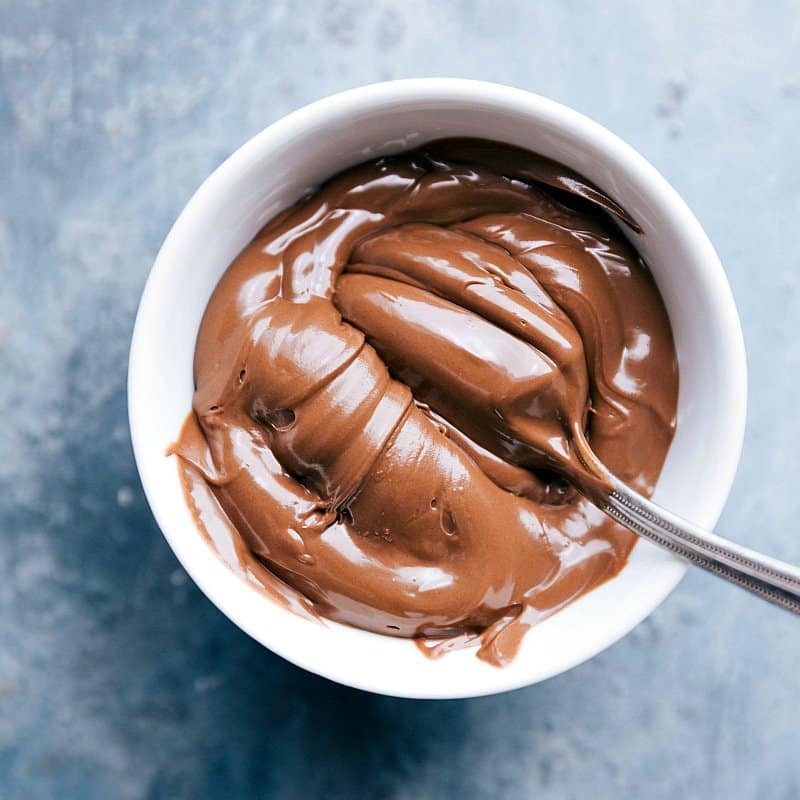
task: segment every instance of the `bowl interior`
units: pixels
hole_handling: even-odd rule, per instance
[[[683,562],[645,542],[639,542],[622,573],[528,633],[517,659],[503,670],[481,663],[471,651],[454,652],[437,661],[428,660],[410,641],[376,635],[333,623],[320,624],[302,619],[283,609],[229,571],[198,532],[183,499],[174,457],[164,455],[191,407],[193,350],[198,327],[210,294],[229,263],[271,216],[327,177],[352,164],[444,136],[481,136],[523,146],[575,168],[611,195],[638,220],[645,234],[631,237],[655,274],[673,325],[680,366],[679,422],[677,432],[654,499],[701,525],[714,526],[724,503],[736,468],[744,428],[745,372],[741,331],[730,291],[717,257],[695,218],[661,176],[628,146],[601,127],[563,106],[518,90],[475,82],[444,79],[393,82],[355,90],[313,104],[271,126],[237,151],[198,190],[167,237],[148,280],[137,319],[130,361],[129,406],[133,443],[142,481],[154,514],[176,555],[199,586],[233,621],[266,646],[299,665],[343,683],[378,692],[411,697],[465,697],[502,691],[542,680],[586,660],[625,634],[657,606],[685,573]]]

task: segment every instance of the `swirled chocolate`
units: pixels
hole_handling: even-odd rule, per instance
[[[479,656],[498,665],[512,658],[526,629],[620,571],[635,539],[576,490],[583,472],[572,443],[582,435],[610,470],[644,494],[651,493],[674,433],[678,378],[669,320],[649,271],[618,229],[616,220],[634,226],[623,210],[579,175],[529,152],[487,141],[450,139],[348,169],[269,223],[228,269],[211,298],[196,342],[194,409],[176,444],[189,501],[203,529],[229,564],[297,609],[384,634],[415,638],[431,654],[479,638]]]

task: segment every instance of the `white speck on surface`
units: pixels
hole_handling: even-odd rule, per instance
[[[181,569],[175,569],[170,575],[170,582],[173,586],[178,587],[184,586],[187,581],[187,576],[185,572]]]
[[[117,489],[116,498],[117,504],[122,508],[128,508],[133,505],[135,498],[134,492],[129,486],[124,486]]]
[[[222,681],[221,677],[218,675],[207,675],[196,678],[193,683],[194,689],[199,695],[213,690],[219,687]]]

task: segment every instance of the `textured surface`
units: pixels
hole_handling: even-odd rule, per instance
[[[236,146],[276,117],[325,93],[378,79],[436,73],[480,77],[530,88],[579,108],[626,138],[660,168],[693,207],[721,253],[740,309],[749,351],[751,386],[748,434],[741,469],[720,529],[741,541],[800,562],[796,392],[800,360],[800,250],[795,233],[800,206],[800,17],[793,2],[621,3],[498,3],[340,2],[247,3],[0,2],[0,479],[0,797],[30,798],[449,797],[627,797],[794,798],[800,794],[800,735],[795,717],[800,701],[800,624],[792,618],[694,570],[649,621],[597,659],[545,684],[504,696],[464,702],[421,703],[368,696],[307,675],[260,648],[220,615],[187,580],[152,521],[139,487],[128,441],[124,387],[128,341],[139,293],[159,244],[193,188]]]

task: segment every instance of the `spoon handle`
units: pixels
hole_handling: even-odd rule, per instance
[[[800,568],[761,554],[702,529],[662,508],[638,494],[617,478],[607,473],[606,477],[613,489],[606,499],[604,510],[630,530],[672,551],[699,566],[788,610],[800,615]]]
[[[582,489],[603,510],[633,532],[660,545],[695,564],[761,597],[800,616],[800,568],[762,554],[732,542],[699,527],[664,509],[637,493],[610,472],[594,453],[585,437],[577,435],[574,440],[578,456],[592,478]]]

